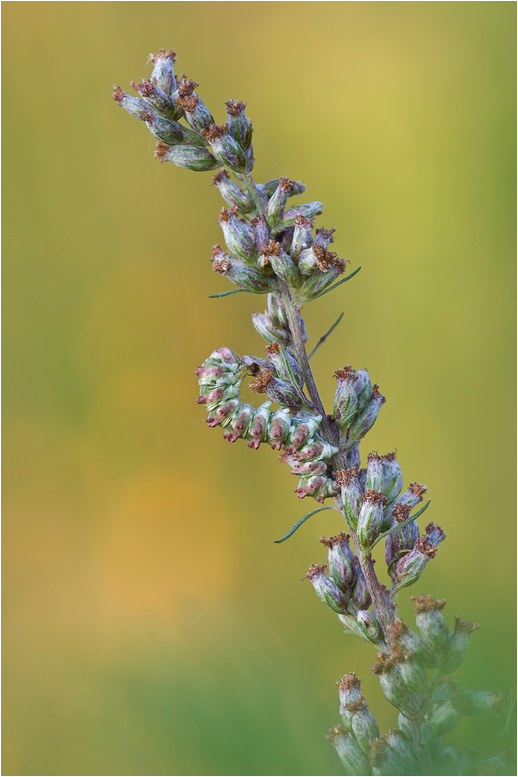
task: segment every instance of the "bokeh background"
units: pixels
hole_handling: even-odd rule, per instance
[[[294,499],[295,480],[271,451],[228,445],[203,423],[194,370],[216,347],[227,344],[240,353],[262,354],[264,344],[251,326],[250,314],[264,308],[264,298],[243,295],[211,301],[207,295],[228,289],[225,279],[210,272],[211,245],[222,240],[215,218],[222,204],[209,176],[157,163],[148,131],[111,102],[111,86],[150,75],[147,55],[161,47],[177,48],[178,68],[200,83],[199,93],[221,123],[226,98],[246,99],[255,128],[256,181],[286,174],[307,184],[309,198],[324,201],[323,225],[337,227],[335,249],[363,270],[352,282],[306,309],[311,347],[343,310],[344,322],[314,358],[315,376],[330,407],[335,367],[367,367],[388,399],[363,451],[397,449],[406,481],[427,482],[433,502],[426,516],[442,525],[449,537],[417,586],[401,595],[401,614],[411,619],[410,594],[427,593],[448,599],[447,620],[458,614],[481,624],[458,678],[468,688],[514,692],[515,597],[514,471],[515,4],[506,2],[89,2],[10,2],[3,5],[4,146],[4,523],[3,774],[340,775],[340,763],[323,734],[339,719],[335,680],[352,669],[365,679],[364,692],[383,730],[395,725],[396,715],[368,673],[374,656],[366,644],[342,635],[340,624],[301,580],[309,564],[325,560],[318,538],[341,530],[339,515],[322,512],[283,546],[272,543],[312,506]],[[493,755],[509,744],[503,718],[465,718],[447,741]]]

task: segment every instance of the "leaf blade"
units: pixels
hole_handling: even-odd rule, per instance
[[[306,521],[311,517],[316,514],[322,511],[327,510],[337,509],[332,507],[326,506],[316,508],[316,509],[307,514],[301,519],[290,529],[288,533],[278,540],[273,541],[275,544],[279,544],[285,541],[294,534],[297,529]]]

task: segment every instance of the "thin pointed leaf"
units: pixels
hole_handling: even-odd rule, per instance
[[[318,295],[311,300],[312,301],[317,299],[331,291],[335,289],[339,286],[352,278],[361,270],[361,265],[352,273],[338,282],[323,291]]]
[[[232,290],[213,295],[208,295],[208,298],[214,299],[219,298],[225,297],[236,293],[250,293],[243,289],[235,289],[233,290]]]
[[[424,512],[428,507],[432,499],[429,499],[425,506],[421,508],[418,512],[410,516],[405,520],[399,523],[392,527],[387,531],[378,536],[375,540],[370,547],[370,550],[380,541],[395,531],[400,529],[415,520],[424,513]]]
[[[278,540],[274,541],[277,544],[282,543],[295,533],[296,530],[307,520],[314,515],[324,510],[337,509],[332,507],[325,506],[316,509],[307,514],[295,524],[285,536]]]
[[[325,335],[321,337],[319,341],[313,350],[308,357],[308,359],[311,359],[318,349],[320,345],[324,343],[327,338],[337,326],[340,322],[344,314],[343,311],[337,320],[331,327]]]

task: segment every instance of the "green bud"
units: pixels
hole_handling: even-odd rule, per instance
[[[251,293],[262,294],[266,293],[272,289],[272,284],[271,280],[252,268],[236,260],[236,258],[224,253],[218,246],[215,246],[212,260],[214,271],[224,275],[235,284],[241,288]]]
[[[273,179],[263,184],[257,184],[257,187],[261,194],[268,198],[272,196],[278,187],[281,179]],[[290,192],[290,196],[298,195],[303,193],[307,190],[305,184],[299,181],[292,181],[293,188]]]
[[[280,230],[284,216],[285,207],[288,199],[295,185],[291,183],[288,177],[281,177],[277,188],[269,200],[267,208],[267,223],[271,230],[276,233]]]
[[[348,611],[346,599],[344,595],[335,583],[326,573],[326,567],[323,565],[312,565],[309,570],[306,576],[312,583],[318,596],[324,604],[337,613],[347,613]]]
[[[360,491],[358,478],[356,468],[354,468],[336,471],[336,478],[341,489],[344,506],[345,517],[349,526],[356,529],[363,502],[363,497]]]
[[[162,162],[171,162],[180,167],[202,172],[216,169],[220,164],[208,150],[204,148],[191,146],[175,146],[171,147],[160,142],[156,146],[154,157],[158,159]]]
[[[170,97],[164,91],[154,84],[148,79],[144,79],[142,83],[131,82],[131,86],[136,90],[145,101],[163,116],[174,120],[179,118],[183,115],[183,111],[173,103]]]
[[[322,209],[323,207],[321,202],[314,202],[306,204],[300,205],[290,208],[285,214],[282,225],[282,229],[285,229],[294,226],[297,216],[301,216],[306,219],[310,219],[322,213]]]
[[[449,674],[453,672],[461,663],[467,650],[471,633],[475,630],[479,628],[478,624],[468,621],[463,621],[457,616],[455,616],[455,625],[454,630],[449,637],[447,658],[444,669],[445,673]]]
[[[416,616],[416,622],[421,634],[421,639],[425,646],[438,662],[443,662],[448,645],[448,628],[441,611],[446,604],[446,600],[434,600],[432,597],[425,595],[411,598],[414,603],[414,609]]]
[[[304,377],[301,369],[298,363],[289,351],[280,343],[273,343],[265,348],[269,360],[274,367],[279,377],[297,387],[302,391],[304,384]]]
[[[342,369],[337,369],[334,374],[337,380],[337,386],[335,394],[333,411],[336,421],[340,428],[343,429],[347,427],[356,413],[358,401],[355,386],[357,379],[357,375],[350,365],[348,365]]]
[[[216,187],[227,204],[230,208],[237,207],[241,213],[248,213],[254,209],[254,204],[250,201],[248,197],[235,182],[231,180],[226,170],[224,169],[214,175],[212,179],[212,185]]]
[[[281,244],[272,240],[263,246],[261,250],[262,255],[260,261],[261,266],[264,267],[271,265],[276,275],[291,286],[297,286],[300,282],[301,278],[300,273],[288,254],[283,251]]]
[[[381,492],[383,495],[383,470],[381,457],[377,453],[373,452],[368,454],[367,459],[367,468],[365,486],[365,490],[368,491]]]
[[[356,579],[353,591],[353,602],[356,607],[361,610],[366,610],[372,603],[371,598],[366,579],[359,563],[356,564]]]
[[[176,91],[172,94],[172,98],[176,103],[184,112],[187,120],[191,126],[196,132],[200,133],[208,129],[215,122],[210,112],[206,107],[201,99],[194,91],[198,84],[184,76],[178,84]]]
[[[402,589],[415,583],[421,575],[430,559],[434,558],[436,551],[426,535],[416,541],[413,549],[405,555],[397,562],[393,576],[394,580],[394,587],[393,592],[396,593]]]
[[[497,714],[505,710],[506,700],[502,695],[491,692],[467,691],[462,691],[454,697],[452,703],[459,712],[464,715],[473,715],[488,712],[492,712]]]
[[[165,51],[165,49],[160,49],[159,54],[150,54],[149,58],[153,63],[154,66],[151,75],[151,82],[169,96],[176,90],[176,81],[174,71],[174,64],[176,60],[176,54],[174,50]]]
[[[347,437],[346,448],[349,448],[363,438],[372,427],[377,419],[381,407],[386,401],[384,396],[379,392],[377,383],[372,388],[371,397],[364,410],[357,415],[353,420],[347,431]]]
[[[255,329],[268,343],[280,342],[287,346],[290,342],[289,331],[276,327],[270,315],[266,314],[256,313],[252,315],[252,321]]]
[[[350,724],[351,732],[364,752],[368,752],[371,741],[379,736],[379,728],[363,696],[360,696],[358,700],[349,702],[344,708],[350,713]]]
[[[313,221],[302,216],[297,216],[295,219],[294,230],[290,255],[297,264],[302,251],[310,247],[312,243],[312,235]]]
[[[152,113],[153,109],[147,102],[140,97],[131,96],[121,90],[120,86],[114,86],[113,91],[113,98],[115,102],[133,116],[141,121],[145,121],[147,115]]]
[[[381,457],[381,461],[383,472],[383,482],[382,493],[387,497],[388,505],[392,504],[399,494],[403,485],[403,480],[400,466],[397,460],[395,453],[389,453]]]
[[[357,614],[357,621],[362,631],[367,638],[369,640],[375,644],[378,644],[383,638],[383,633],[380,625],[376,618],[368,610],[360,609]]]
[[[398,645],[392,648],[392,656],[400,669],[402,678],[408,689],[413,693],[421,695],[427,692],[428,688],[428,679],[425,671],[419,663],[415,659],[413,655],[402,647]]]
[[[255,260],[257,256],[257,251],[254,242],[254,238],[253,231],[249,224],[239,218],[237,206],[230,209],[222,209],[220,215],[217,220],[222,229],[226,245],[232,254],[236,254],[246,262],[255,265]],[[263,273],[261,277],[266,277]]]
[[[350,535],[340,533],[339,535],[328,538],[320,538],[320,542],[328,547],[328,560],[330,576],[346,595],[351,595],[356,577],[356,560],[355,555],[349,544]]]
[[[345,775],[368,775],[372,774],[371,768],[367,756],[357,742],[340,726],[336,725],[328,733],[327,738],[335,748],[342,763],[345,770]]]
[[[433,735],[438,736],[442,736],[454,728],[461,716],[461,714],[453,705],[451,701],[447,701],[435,710],[429,720],[428,724]]]
[[[247,118],[245,114],[246,103],[234,100],[230,100],[226,102],[227,114],[228,132],[245,151],[245,152],[251,148],[252,136],[253,129],[252,124]]]
[[[458,692],[458,687],[454,681],[449,677],[445,677],[437,686],[433,694],[432,700],[435,706],[440,706],[446,702],[451,701]]]
[[[435,667],[438,665],[433,656],[425,647],[419,636],[409,629],[402,620],[398,619],[388,627],[390,643],[401,647],[406,651],[412,654],[415,659],[425,667]]]
[[[384,653],[379,653],[377,657],[378,661],[372,667],[371,674],[378,675],[383,692],[390,703],[402,712],[407,709],[410,695],[409,691],[403,680],[400,669],[390,654]]]
[[[381,492],[366,491],[364,495],[364,499],[358,520],[357,529],[357,533],[358,539],[364,549],[369,549],[380,533],[386,530],[386,523],[384,519],[384,507],[386,503],[386,499]]]
[[[212,123],[208,128],[203,130],[203,134],[209,142],[215,156],[224,164],[229,167],[233,172],[241,174],[251,172],[248,159],[243,149],[227,131],[227,123],[220,126]]]
[[[206,141],[199,134],[175,121],[172,121],[157,114],[148,112],[144,118],[147,126],[156,138],[169,146],[174,146],[181,144],[188,146],[206,146]]]

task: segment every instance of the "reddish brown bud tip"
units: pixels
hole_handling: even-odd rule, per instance
[[[316,231],[316,235],[320,236],[331,243],[334,242],[334,238],[332,237],[333,233],[337,230],[335,228],[327,229],[322,228],[318,228]]]
[[[213,258],[213,263],[212,267],[214,271],[222,274],[226,274],[231,268],[231,262],[224,256],[220,258]]]
[[[270,239],[269,243],[263,245],[261,249],[261,253],[265,256],[274,256],[279,257],[282,252],[282,248],[281,244],[274,241]]]
[[[313,244],[312,249],[316,257],[317,265],[321,272],[325,272],[332,268],[337,268],[341,272],[345,271],[345,267],[348,262],[338,257],[336,253],[327,251],[321,244]]]
[[[164,160],[164,158],[171,147],[161,142],[158,142],[155,147],[154,158],[159,159],[162,163]]]
[[[409,487],[414,495],[419,496],[425,494],[427,490],[426,486],[422,486],[422,485],[416,482],[412,483],[411,483]]]
[[[159,58],[165,58],[172,59],[174,63],[176,60],[176,52],[172,49],[166,52],[165,53],[165,49],[160,49],[158,54],[149,54],[149,58],[155,65]]]
[[[327,566],[325,565],[315,564],[317,565],[311,565],[306,576],[308,579],[312,580],[316,577],[320,576],[326,573]]]
[[[377,492],[370,490],[366,491],[364,496],[364,500],[373,503],[379,503],[386,506],[388,500],[383,494],[382,492]]]
[[[268,370],[265,369],[260,371],[256,379],[250,384],[250,388],[257,393],[264,393],[266,388],[272,380],[272,373]]]
[[[275,342],[270,345],[266,346],[265,350],[269,356],[279,355],[280,351],[280,346],[278,342]]]
[[[382,401],[382,405],[383,404],[387,401],[386,400],[385,396],[380,393],[379,388],[379,384],[374,384],[372,391],[372,398],[374,398],[381,397]]]
[[[408,631],[408,627],[400,618],[393,623],[389,625],[388,629],[390,637],[393,641],[397,641]]]
[[[411,510],[411,505],[404,505],[400,503],[396,503],[392,511],[392,514],[395,518],[398,523],[405,521],[409,517]]]
[[[336,473],[336,480],[340,486],[344,486],[348,485],[350,481],[356,478],[357,474],[357,469],[358,468],[354,467],[349,469],[339,470]]]
[[[113,99],[120,105],[121,105],[124,97],[124,93],[120,86],[114,86],[113,89]]]
[[[332,376],[342,380],[357,380],[357,372],[353,369],[351,365],[347,365],[343,368],[337,369]]]
[[[299,227],[307,227],[312,230],[314,226],[314,218],[306,218],[300,214],[295,217],[295,225]]]
[[[424,536],[416,540],[415,547],[418,551],[424,555],[428,556],[430,558],[434,558],[437,552],[437,548],[433,546],[428,537]]]
[[[180,98],[190,97],[199,84],[191,80],[184,74],[178,86],[178,94]]]
[[[222,182],[224,179],[228,179],[229,177],[228,173],[226,169],[223,169],[219,171],[212,177],[212,184],[213,186],[217,186],[217,184]]]
[[[227,131],[227,122],[222,125],[211,124],[207,129],[202,130],[202,134],[206,137],[210,144],[219,138],[224,136]]]
[[[337,535],[332,537],[327,538],[323,537],[320,537],[319,542],[326,546],[326,547],[331,548],[335,545],[350,539],[350,535],[346,535],[346,534],[342,532]]]
[[[480,629],[480,625],[470,621],[463,621],[459,616],[455,616],[455,624],[454,629],[458,632],[464,632],[470,634],[475,630]]]
[[[285,176],[281,176],[279,183],[281,190],[291,192],[293,191],[295,187],[293,183],[289,181],[289,177]]]
[[[343,676],[340,680],[336,682],[336,686],[342,691],[346,691],[353,688],[360,689],[361,685],[361,680],[353,671]]]
[[[424,613],[430,611],[441,611],[446,604],[446,599],[434,600],[430,595],[421,595],[416,597],[411,597],[411,599],[414,603],[414,610],[415,614]]]
[[[245,110],[247,103],[240,101],[230,100],[225,103],[227,110],[228,114],[234,117],[238,116]]]
[[[369,761],[373,768],[380,769],[383,764],[385,751],[389,746],[385,740],[381,738],[377,738],[370,741],[369,746],[370,747],[368,757],[369,757]]]

